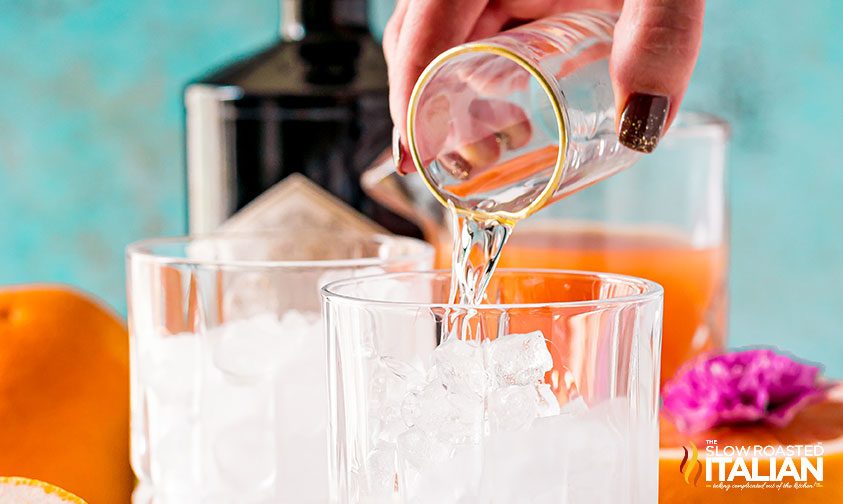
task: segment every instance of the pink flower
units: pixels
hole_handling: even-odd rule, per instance
[[[662,394],[664,409],[682,432],[693,433],[721,425],[762,421],[780,427],[788,424],[799,410],[823,394],[824,390],[818,380],[820,367],[801,363],[768,349],[755,349],[701,357],[683,367],[671,381],[664,386]]]

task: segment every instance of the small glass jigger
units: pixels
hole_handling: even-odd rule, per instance
[[[458,213],[476,218],[511,222],[525,218],[544,206],[626,168],[637,159],[638,154],[620,144],[616,133],[615,102],[607,64],[617,14],[586,10],[542,19],[482,40],[455,47],[440,55],[424,70],[413,91],[408,110],[407,132],[410,155],[428,187],[444,205],[452,201]]]

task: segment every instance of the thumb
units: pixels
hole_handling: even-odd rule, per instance
[[[627,0],[615,29],[610,63],[619,121],[618,132],[621,143],[632,149],[647,153],[654,150],[661,136],[675,116],[693,71],[699,50],[703,26],[704,0]]]

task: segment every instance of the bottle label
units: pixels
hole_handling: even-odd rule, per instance
[[[374,234],[389,234],[386,230],[301,174],[293,173],[266,191],[222,224],[219,228],[224,231],[252,231],[272,229],[298,233],[306,233],[310,236],[325,236],[325,246],[329,246],[331,237],[341,234],[345,237],[368,237]]]

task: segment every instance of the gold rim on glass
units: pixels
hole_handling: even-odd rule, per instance
[[[540,69],[533,65],[525,58],[510,49],[489,43],[471,43],[452,48],[439,55],[424,70],[414,86],[408,107],[407,125],[408,141],[411,157],[426,186],[442,205],[448,206],[448,199],[444,196],[423,167],[415,140],[414,126],[417,106],[422,90],[439,67],[452,58],[469,52],[482,52],[504,57],[514,62],[529,72],[539,83],[550,101],[556,118],[559,138],[559,149],[554,170],[546,186],[530,204],[518,212],[488,212],[481,210],[470,210],[453,204],[458,214],[478,220],[492,220],[513,223],[527,217],[542,208],[553,196],[563,176],[568,141],[563,110],[553,85],[544,75]]]

